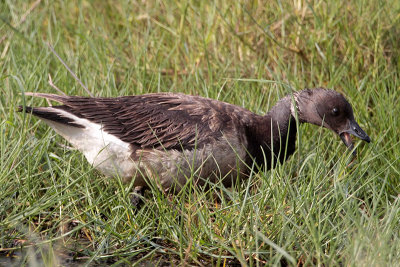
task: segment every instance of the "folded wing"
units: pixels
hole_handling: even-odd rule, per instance
[[[176,149],[178,150],[192,149],[219,139],[222,135],[221,130],[232,128],[234,114],[248,111],[225,103],[199,97],[180,94],[165,93],[111,98],[98,98],[71,96],[63,96],[51,94],[31,93],[25,94],[49,99],[62,103],[58,106],[33,108],[27,107],[25,111],[30,112],[39,117],[68,125],[72,127],[85,127],[79,123],[68,118],[65,114],[72,114],[78,117],[101,125],[103,130],[140,149],[153,148]]]

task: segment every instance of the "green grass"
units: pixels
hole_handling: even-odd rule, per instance
[[[66,265],[64,254],[85,263],[130,264],[138,260],[156,265],[163,263],[205,265],[225,265],[237,263],[253,266],[288,264],[338,266],[374,266],[395,265],[400,262],[400,145],[399,137],[400,1],[365,1],[245,1],[209,3],[205,1],[42,1],[28,12],[34,1],[7,1],[0,2],[0,259],[17,255],[13,262],[24,264]],[[206,190],[195,188],[176,196],[167,196],[156,190],[147,192],[144,207],[135,211],[130,204],[131,184],[124,184],[118,179],[107,179],[94,170],[79,152],[69,149],[66,142],[36,118],[16,112],[18,105],[47,105],[44,100],[24,97],[23,92],[57,92],[47,83],[50,74],[55,85],[68,94],[88,95],[48,48],[47,43],[52,44],[57,52],[95,96],[118,96],[163,91],[182,92],[210,97],[239,105],[259,114],[267,112],[278,99],[291,91],[320,86],[332,88],[344,93],[353,105],[356,119],[373,140],[371,144],[357,142],[357,159],[351,168],[347,167],[350,157],[340,139],[328,130],[309,125],[301,125],[297,152],[284,164],[273,170],[253,173],[250,179],[230,189],[217,184]]]

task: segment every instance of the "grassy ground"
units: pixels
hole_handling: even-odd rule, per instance
[[[273,1],[221,1],[214,3],[203,1],[16,1],[6,0],[0,2],[0,95],[0,258],[14,257],[14,263],[55,265],[68,263],[65,259],[73,258],[89,263],[130,263],[140,260],[144,263],[159,264],[168,262],[176,264],[217,265],[240,264],[254,266],[281,264],[368,266],[397,265],[400,261],[400,165],[399,161],[400,67],[400,1]],[[55,85],[68,94],[88,95],[50,50],[46,43],[52,44],[57,52],[95,96],[119,96],[161,91],[182,92],[210,97],[243,106],[259,114],[267,112],[279,98],[294,89],[321,86],[332,88],[344,93],[353,105],[356,118],[372,139],[372,144],[357,142],[357,159],[351,168],[347,167],[350,155],[338,137],[327,130],[310,125],[301,125],[297,152],[284,164],[271,171],[254,173],[249,180],[231,189],[216,184],[208,191],[195,188],[175,197],[167,196],[156,190],[147,193],[144,207],[136,211],[130,206],[129,195],[133,187],[116,179],[107,179],[94,170],[79,152],[69,149],[67,143],[37,119],[16,112],[17,105],[46,105],[45,100],[25,98],[20,94],[27,91],[57,93],[47,82],[50,74]]]

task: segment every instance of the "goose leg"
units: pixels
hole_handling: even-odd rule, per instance
[[[132,206],[133,206],[137,209],[139,209],[143,203],[142,197],[143,199],[144,195],[144,186],[136,186],[133,191],[133,193],[130,199],[131,201]]]

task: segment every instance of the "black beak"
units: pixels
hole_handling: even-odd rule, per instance
[[[364,141],[370,143],[370,138],[362,129],[357,123],[354,119],[349,122],[348,129],[346,129],[339,134],[342,140],[347,147],[351,150],[354,148],[350,134],[354,135],[354,136],[359,138]],[[352,153],[355,154],[355,151]]]

